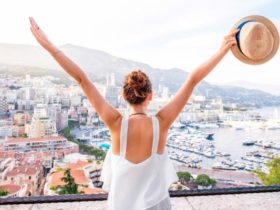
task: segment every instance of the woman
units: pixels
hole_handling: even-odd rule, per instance
[[[225,37],[222,46],[211,58],[201,65],[191,73],[171,101],[158,111],[156,115],[151,117],[146,114],[147,107],[152,99],[152,88],[150,80],[145,73],[140,70],[133,71],[126,76],[122,93],[124,98],[128,103],[130,108],[130,112],[129,116],[123,116],[104,99],[84,72],[60,50],[48,40],[33,18],[30,18],[31,30],[40,45],[45,48],[62,67],[68,73],[78,82],[92,105],[110,131],[112,141],[112,145],[107,154],[104,162],[101,176],[101,180],[104,181],[103,188],[109,190],[108,201],[109,209],[120,210],[142,210],[146,209],[153,210],[160,210],[171,209],[168,191],[169,184],[178,180],[176,173],[166,152],[165,147],[168,130],[182,110],[189,98],[194,88],[221,60],[227,53],[232,46],[236,44],[235,34],[237,30],[233,31]]]

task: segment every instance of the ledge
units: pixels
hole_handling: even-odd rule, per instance
[[[99,201],[103,201],[107,200],[107,194],[93,194],[91,195],[71,195],[49,196],[36,196],[26,197],[4,198],[0,198],[0,205],[23,204],[37,204],[47,203],[70,202],[76,202]],[[280,185],[274,185],[272,186],[259,186],[251,187],[229,188],[208,189],[198,190],[184,190],[170,191],[170,198],[182,197],[205,196],[218,195],[241,194],[255,193],[280,192]]]

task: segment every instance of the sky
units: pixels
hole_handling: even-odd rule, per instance
[[[273,22],[280,32],[280,0],[233,0],[229,1],[223,0],[144,0],[52,0],[45,1],[39,0],[0,0],[1,4],[0,21],[1,28],[0,43],[32,44],[38,46],[29,29],[28,17],[33,16],[48,36],[50,40],[58,46],[69,43],[81,46],[104,51],[115,56],[146,63],[153,67],[165,69],[172,68],[180,68],[186,71],[190,72],[207,59],[219,49],[224,37],[238,20],[246,16],[255,14],[265,16]],[[244,64],[238,60],[229,52],[208,77],[207,75],[206,81],[219,84],[237,81],[247,81],[252,83],[280,85],[280,51],[267,63],[255,66]]]

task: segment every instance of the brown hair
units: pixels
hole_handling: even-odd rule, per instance
[[[150,80],[146,74],[143,71],[139,70],[134,70],[125,77],[124,86],[123,85],[124,98],[131,104],[141,104],[147,97],[148,93],[150,93],[152,92],[152,88]]]

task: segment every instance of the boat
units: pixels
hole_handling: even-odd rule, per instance
[[[270,125],[265,128],[267,130],[279,130],[280,129],[280,125]]]
[[[218,126],[217,123],[189,123],[188,126],[191,127],[198,129],[215,129],[219,128],[219,124]]]
[[[227,157],[231,155],[228,153],[223,153],[219,151],[217,151],[216,154],[216,156],[221,157]]]
[[[187,128],[186,127],[186,125],[180,122],[176,122],[178,121],[174,122],[172,125],[172,128],[183,129]]]
[[[257,142],[254,140],[245,140],[241,143],[246,146],[251,146],[255,144]]]
[[[219,163],[217,163],[213,165],[212,168],[212,169],[225,170],[236,170],[236,168],[231,166],[226,165]]]
[[[207,134],[206,139],[209,140],[214,140],[213,135],[214,137],[214,133],[209,133],[211,134]]]
[[[234,167],[235,167],[240,170],[241,170],[245,169],[246,165],[244,163],[240,162],[236,162],[234,165]]]
[[[245,130],[246,127],[242,126],[235,126],[234,129],[238,131],[242,131]]]
[[[205,151],[207,152],[203,153],[204,156],[210,158],[215,158],[216,154],[212,151]]]
[[[271,141],[270,142],[266,141],[263,141],[261,140],[255,143],[257,144],[254,145],[259,146],[265,148],[272,148],[279,149],[274,147],[276,146],[274,145],[275,143]]]

